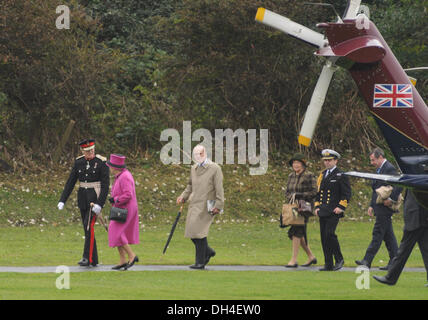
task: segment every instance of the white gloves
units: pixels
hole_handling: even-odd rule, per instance
[[[101,213],[101,209],[103,209],[98,204],[94,204],[92,208],[92,211],[98,215]],[[59,202],[57,206],[59,210],[63,210],[64,206],[64,203],[63,202]]]
[[[102,210],[101,206],[97,205],[99,204],[94,204],[93,208],[92,206],[92,211],[98,215],[101,213],[101,208]]]

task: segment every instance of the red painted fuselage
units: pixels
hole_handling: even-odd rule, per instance
[[[317,26],[325,30],[325,34],[329,42],[329,46],[318,50],[315,54],[337,59],[336,64],[347,68],[358,87],[361,94],[383,133],[403,173],[427,173],[428,163],[428,107],[412,83],[373,22],[368,21],[365,28],[359,25],[356,20],[346,20],[342,23],[322,23]],[[391,100],[382,105],[383,97],[387,97]],[[391,92],[382,92],[386,86]],[[378,91],[375,98],[375,86]]]

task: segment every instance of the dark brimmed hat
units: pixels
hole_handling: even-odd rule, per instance
[[[297,161],[301,162],[306,168],[306,163],[305,156],[303,154],[299,153],[295,153],[291,159],[289,161],[289,165],[292,166],[293,161]]]
[[[107,166],[117,169],[121,169],[126,168],[125,161],[126,157],[122,155],[118,154],[111,154],[110,156],[110,160],[107,161]]]
[[[81,141],[79,144],[80,148],[85,151],[88,151],[95,148],[95,139],[88,139]]]

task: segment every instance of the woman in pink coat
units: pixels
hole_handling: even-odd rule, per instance
[[[135,184],[132,174],[126,169],[124,156],[116,154],[110,154],[110,160],[106,162],[115,176],[115,180],[112,187],[110,201],[114,207],[123,208],[128,209],[127,220],[123,223],[116,221],[110,220],[109,228],[108,232],[109,246],[118,248],[120,259],[119,264],[111,268],[117,270],[122,268],[127,269],[133,266],[138,261],[138,257],[131,249],[130,244],[139,244],[139,225],[138,206],[136,197]],[[128,254],[128,259],[125,258]]]

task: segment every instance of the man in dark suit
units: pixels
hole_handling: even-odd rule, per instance
[[[317,182],[318,186],[318,191],[315,202],[315,214],[319,217],[320,225],[321,239],[325,260],[325,265],[319,271],[335,271],[341,269],[345,263],[335,231],[340,219],[344,216],[344,212],[351,197],[351,187],[348,177],[343,175],[341,171],[337,168],[337,164],[340,154],[333,150],[326,149],[322,151],[322,158],[326,169],[320,175]],[[333,266],[333,257],[336,263]]]
[[[381,181],[374,180],[372,184],[372,196],[370,206],[367,213],[371,216],[375,215],[376,218],[372,234],[372,240],[367,249],[363,260],[357,260],[355,261],[357,265],[364,265],[370,268],[371,264],[383,241],[384,241],[389,254],[390,259],[388,265],[379,269],[386,270],[397,253],[398,247],[392,224],[392,219],[393,211],[391,207],[393,203],[398,201],[402,189],[398,187],[394,187],[389,198],[378,204],[376,202],[378,196],[376,190],[377,189],[388,184]],[[375,148],[370,155],[370,162],[376,169],[376,173],[380,174],[397,175],[397,171],[391,163],[385,159],[385,155],[383,150],[379,148]]]
[[[403,236],[397,254],[391,263],[386,276],[373,276],[374,279],[384,284],[395,285],[417,241],[419,246],[427,273],[427,281],[428,279],[428,210],[420,205],[416,200],[412,192],[407,189],[404,202],[404,212],[403,216],[404,220],[404,225]]]

